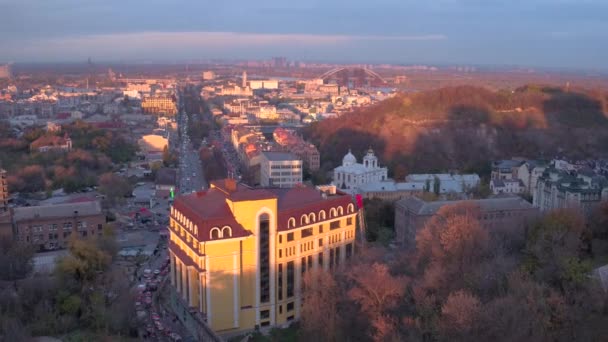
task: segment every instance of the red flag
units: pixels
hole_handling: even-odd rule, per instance
[[[356,197],[356,201],[358,209],[364,208],[363,207],[363,199],[361,194],[357,194]]]

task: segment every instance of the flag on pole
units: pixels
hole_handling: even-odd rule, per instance
[[[362,209],[363,207],[363,199],[361,194],[358,194],[355,196],[358,209]]]

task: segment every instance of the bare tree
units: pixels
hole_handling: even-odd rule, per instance
[[[315,271],[306,272],[303,281],[304,286],[303,301],[303,305],[301,311],[301,326],[305,335],[309,340],[340,341],[340,316],[338,312],[338,302],[341,292],[336,281],[331,274],[322,270],[313,270]]]

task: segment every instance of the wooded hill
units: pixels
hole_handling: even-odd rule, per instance
[[[608,155],[608,94],[597,91],[530,85],[511,91],[491,91],[484,88],[468,86],[450,87],[413,94],[401,94],[372,106],[349,113],[337,118],[318,122],[305,129],[304,135],[319,147],[327,170],[338,165],[350,147],[359,159],[368,147],[372,146],[394,177],[399,179],[409,172],[444,171],[450,169],[481,172],[487,171],[489,160],[517,156],[532,158],[551,158],[558,155],[575,158],[595,157]]]

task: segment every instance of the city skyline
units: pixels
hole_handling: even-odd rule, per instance
[[[255,4],[240,0],[220,3],[204,4],[185,1],[169,2],[155,1],[121,3],[114,1],[89,1],[85,6],[73,0],[62,0],[49,3],[36,0],[18,1],[1,0],[0,5],[0,60],[20,62],[61,61],[78,61],[91,57],[96,60],[121,61],[144,59],[154,61],[197,59],[258,59],[280,54],[294,60],[316,60],[375,63],[413,63],[542,66],[587,69],[605,69],[603,61],[608,57],[608,48],[601,44],[608,36],[608,4],[599,1],[539,0],[507,5],[495,1],[443,0],[427,4],[386,0],[373,3],[358,1],[309,2],[290,4],[273,0]]]

